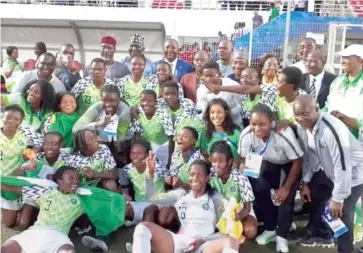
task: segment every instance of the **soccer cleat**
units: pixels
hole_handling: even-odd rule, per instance
[[[299,240],[299,242],[302,246],[307,247],[318,247],[329,248],[333,248],[334,246],[334,242],[332,238],[327,239],[319,237],[309,237],[311,238],[306,238]]]
[[[91,249],[92,251],[99,252],[106,252],[108,251],[108,247],[106,243],[103,241],[90,236],[85,236],[83,237],[82,238],[82,244],[87,248]]]
[[[271,242],[271,241],[275,241],[276,237],[276,231],[272,231],[264,230],[260,235],[255,238],[256,242],[260,245],[265,245]]]
[[[288,241],[285,239],[279,236],[277,236],[276,239],[276,252],[288,253],[289,251],[288,245]]]

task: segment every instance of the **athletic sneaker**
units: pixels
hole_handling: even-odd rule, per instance
[[[132,243],[126,243],[126,247],[127,253],[132,253],[132,249],[133,245]]]
[[[317,247],[330,248],[334,247],[334,243],[333,238],[329,238],[313,237],[309,237],[311,238],[306,238],[299,240],[299,242],[302,246],[307,247]]]
[[[287,239],[285,239],[279,236],[277,236],[276,239],[276,252],[288,253],[289,252],[288,243]]]
[[[297,230],[297,226],[293,221],[289,229],[289,232],[293,232]]]
[[[103,240],[99,239],[89,236],[85,236],[83,237],[82,238],[82,244],[86,247],[90,249],[95,252],[104,252],[108,251],[108,247],[106,243]]]
[[[260,235],[255,238],[256,242],[260,245],[265,245],[271,242],[276,240],[276,231],[272,231],[264,230]]]

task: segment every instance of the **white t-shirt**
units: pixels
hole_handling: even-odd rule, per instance
[[[302,60],[300,61],[299,61],[292,65],[291,66],[299,68],[302,72],[304,74],[305,74],[307,70],[306,69],[305,65]],[[335,70],[334,70],[333,66],[329,65],[331,64],[326,63],[324,69],[325,71],[335,74]]]
[[[230,109],[233,122],[240,127],[242,123],[241,112],[241,95],[235,93],[222,91],[217,94],[210,92],[207,87],[203,84],[197,89],[197,109],[202,111],[204,113],[210,101],[215,98],[220,98],[226,101]],[[239,86],[239,83],[229,78],[221,78],[222,82],[222,86]]]

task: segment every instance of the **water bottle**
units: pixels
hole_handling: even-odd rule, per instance
[[[271,197],[272,201],[275,206],[279,206],[283,203],[281,201],[277,200],[276,196],[275,189],[271,189],[270,192]]]

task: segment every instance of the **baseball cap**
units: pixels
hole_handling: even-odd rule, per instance
[[[347,47],[343,50],[339,52],[335,53],[339,56],[344,57],[352,56],[354,55],[360,57],[362,60],[363,58],[363,45],[357,44],[353,44]]]

